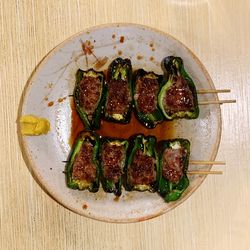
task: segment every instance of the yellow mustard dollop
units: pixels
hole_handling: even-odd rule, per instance
[[[25,115],[20,118],[21,134],[23,135],[38,136],[36,135],[47,134],[50,130],[50,123],[47,119],[34,116],[35,115]]]

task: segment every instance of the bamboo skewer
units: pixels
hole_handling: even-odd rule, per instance
[[[191,165],[226,165],[226,163],[222,161],[202,161],[194,160],[190,160],[189,163]]]
[[[231,103],[236,103],[236,100],[234,99],[230,100],[213,100],[201,101],[197,104],[202,105],[218,104],[222,104]],[[73,95],[68,95],[68,97],[73,97]]]
[[[193,160],[192,162],[192,160],[188,162],[190,163],[188,164],[193,165],[226,165],[226,163],[222,161],[200,161],[196,160],[198,161]],[[217,171],[201,170],[191,170],[186,173],[192,175],[198,174],[196,175],[204,175],[213,174],[217,175],[219,174],[223,174],[223,172],[221,171]]]
[[[216,89],[218,90],[214,89],[200,89],[202,90],[197,90],[197,94],[208,94],[212,93],[210,94],[215,93],[228,93],[232,91],[229,89]],[[70,95],[68,96],[70,97],[74,96],[72,95],[74,94]]]
[[[190,160],[189,163],[191,165],[226,165],[226,163],[222,161],[198,161]],[[69,161],[66,160],[61,162],[66,163]]]
[[[199,105],[204,105],[215,104],[219,104],[232,103],[236,103],[236,100],[210,100],[206,101],[201,101],[200,100]]]
[[[223,171],[211,171],[197,170],[197,171],[195,170],[193,171],[188,171],[187,174],[192,175],[197,175],[195,174],[199,175],[203,175],[214,174],[218,175],[223,174]]]
[[[197,90],[197,94],[201,94],[218,93],[228,93],[232,91],[229,89],[199,89],[201,90]],[[200,100],[199,105],[203,105],[216,104],[233,103],[236,103],[236,100],[232,99],[234,100],[215,100],[201,101]]]
[[[201,94],[218,93],[228,93],[232,91],[229,89],[199,89],[201,90],[197,90],[197,94]],[[197,104],[202,105],[219,104],[232,103],[236,103],[236,100],[234,99],[232,100],[213,100],[201,101]],[[67,96],[72,97],[73,97],[73,94],[71,94]]]
[[[186,174],[193,175],[208,175],[210,174],[219,175],[223,174],[223,171],[216,171],[200,170],[190,170],[186,172],[188,173]],[[205,164],[210,165],[210,164],[217,165],[224,165],[227,163],[220,161],[189,161],[190,165],[201,165],[199,164],[207,165]],[[62,161],[63,163],[67,163],[69,161]]]
[[[201,94],[216,93],[228,93],[232,91],[229,89],[199,89],[201,90],[197,90],[197,94]]]

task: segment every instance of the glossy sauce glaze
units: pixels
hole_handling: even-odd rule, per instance
[[[133,113],[129,124],[121,124],[109,122],[102,120],[100,129],[96,131],[99,135],[103,136],[120,138],[127,139],[131,136],[135,134],[139,134],[140,133],[146,135],[144,136],[152,135],[156,137],[158,141],[173,138],[175,130],[174,129],[174,121],[166,121],[159,124],[153,129],[149,129],[145,127],[138,121]],[[69,141],[70,146],[72,146],[79,132],[83,131],[84,127],[76,111],[74,104],[73,98],[72,97],[71,104],[72,113],[71,118],[71,133]]]

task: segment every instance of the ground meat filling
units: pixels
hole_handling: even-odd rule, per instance
[[[138,150],[135,154],[133,161],[128,170],[129,180],[132,185],[148,185],[156,181],[155,159],[152,157],[143,154],[142,150]]]
[[[84,180],[88,182],[92,182],[95,180],[96,176],[96,167],[94,164],[92,159],[93,155],[93,146],[89,143],[84,143],[81,148],[75,159],[73,166],[73,170],[72,175],[73,179],[78,180]]]
[[[157,79],[148,78],[144,77],[144,78],[138,80],[137,83],[137,89],[136,93],[135,98],[137,101],[138,108],[140,112],[147,114],[148,113],[153,113],[157,108],[157,96],[159,89],[159,85]]]
[[[118,114],[124,115],[127,112],[131,99],[129,88],[127,82],[122,80],[112,80],[108,82],[108,93],[109,91],[107,102],[107,106],[106,111],[109,115]]]
[[[125,155],[125,146],[111,145],[109,143],[105,143],[102,147],[102,160],[104,171],[104,176],[105,178],[114,182],[117,183],[122,174],[122,163],[124,159]]]
[[[164,99],[164,107],[165,111],[169,113],[171,115],[176,112],[193,110],[194,106],[194,98],[192,92],[189,87],[187,81],[182,77],[176,77],[172,80],[174,81],[172,85],[169,90],[168,90]]]
[[[184,172],[184,160],[187,154],[187,152],[183,147],[179,149],[174,149],[168,148],[164,151],[163,158],[163,162],[162,173],[163,177],[173,183],[178,183],[183,176]]]
[[[99,99],[101,94],[101,83],[99,79],[95,77],[89,77],[91,76],[87,77],[84,77],[79,84],[80,88],[80,104],[84,109],[87,114],[93,114],[98,104]]]

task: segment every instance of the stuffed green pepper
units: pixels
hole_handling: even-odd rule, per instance
[[[152,136],[145,137],[142,135],[136,135],[131,141],[130,149],[128,155],[126,170],[126,178],[125,189],[128,191],[136,190],[141,191],[145,191],[147,190],[153,192],[157,190],[158,176],[158,159],[156,149],[156,138]]]
[[[186,175],[188,167],[189,162],[190,148],[190,142],[185,139],[175,139],[171,140],[168,140],[160,142],[159,165],[159,182],[158,191],[163,198],[164,198],[166,202],[174,201],[180,198],[182,194],[186,189],[189,185],[189,181],[187,175]]]
[[[102,96],[104,85],[104,75],[102,72],[98,72],[92,69],[85,71],[79,69],[76,74],[76,83],[74,91],[74,100],[77,111],[81,119],[84,124],[86,130],[94,130],[99,129],[102,109],[104,98],[103,94]]]
[[[100,154],[100,160],[101,180],[103,189],[107,192],[113,193],[117,196],[121,196],[122,182],[122,174],[123,174],[126,161],[126,155],[129,144],[127,140],[112,138],[105,137],[101,139]]]
[[[158,103],[161,110],[167,120],[171,120],[177,118],[181,118],[194,119],[199,116],[199,110],[197,96],[196,88],[194,82],[185,70],[182,59],[179,57],[170,56],[163,59],[163,67],[165,71],[167,79],[162,87],[158,96]]]
[[[139,121],[145,126],[149,128],[154,128],[158,123],[162,122],[164,117],[158,105],[157,97],[161,88],[163,77],[152,72],[147,72],[142,69],[138,69],[135,73],[133,84],[133,93],[136,115]]]
[[[91,192],[97,192],[99,188],[99,164],[98,160],[99,140],[99,136],[93,133],[89,132],[82,132],[78,137],[75,142],[72,149],[68,160],[66,166],[66,181],[69,188],[82,190],[87,189]]]
[[[120,123],[125,123],[123,124],[129,123],[131,115],[132,109],[132,69],[131,60],[127,59],[118,58],[111,62],[108,68],[107,77],[107,81],[105,87],[105,92],[104,97],[105,95],[104,118],[109,121]]]

